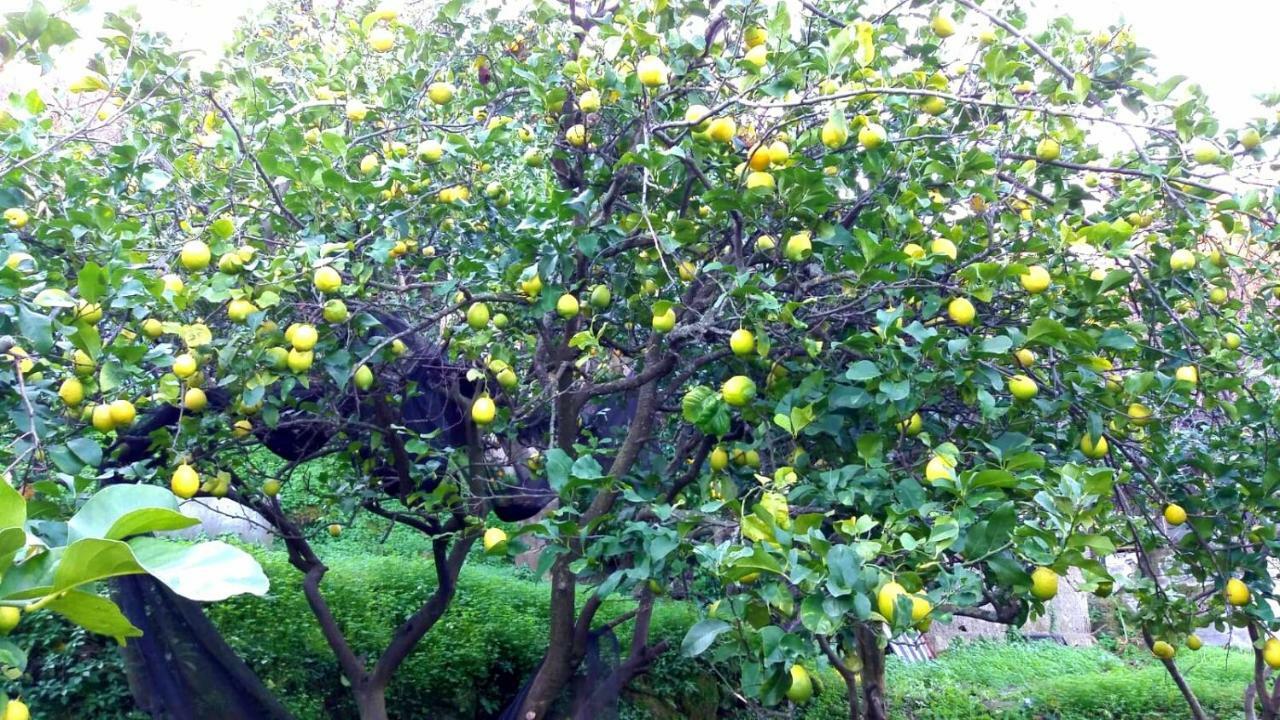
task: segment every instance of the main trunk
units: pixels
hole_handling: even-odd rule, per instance
[[[360,720],[387,720],[386,699],[385,688],[379,687],[366,687],[356,691],[357,706]]]
[[[888,720],[888,715],[885,688],[885,651],[879,646],[879,637],[875,631],[867,626],[861,625],[856,628],[856,639],[859,656],[862,663],[862,691],[864,716],[866,720]]]
[[[548,649],[514,716],[520,720],[541,720],[546,716],[552,705],[572,678],[574,671],[572,656],[575,632],[575,607],[576,579],[563,557],[554,564],[551,572],[552,588],[550,611],[551,618]]]

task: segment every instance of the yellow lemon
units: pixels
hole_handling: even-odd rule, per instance
[[[1042,601],[1047,601],[1056,596],[1059,586],[1059,575],[1053,570],[1046,567],[1038,567],[1031,573],[1031,592],[1034,597]]]
[[[188,464],[184,463],[176,468],[171,477],[170,483],[171,491],[180,498],[187,499],[192,497],[198,492],[200,485],[200,477],[197,471]]]
[[[1033,265],[1029,267],[1027,272],[1019,276],[1019,281],[1022,287],[1029,293],[1034,294],[1038,294],[1045,291],[1050,285],[1052,281],[1050,274],[1043,266],[1037,265]]]
[[[474,423],[478,425],[487,425],[493,422],[496,416],[496,406],[493,400],[486,395],[478,398],[473,402],[471,409],[471,416]]]
[[[1179,526],[1186,522],[1188,517],[1186,510],[1177,504],[1171,503],[1164,508],[1163,515],[1167,523],[1174,526]]]
[[[948,304],[947,313],[951,320],[958,325],[966,326],[972,323],[976,316],[976,310],[972,303],[966,298],[955,298]]]

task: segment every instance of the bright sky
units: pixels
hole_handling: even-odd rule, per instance
[[[1280,73],[1276,72],[1280,52],[1275,35],[1280,26],[1280,0],[1069,0],[1038,0],[1039,8],[1033,18],[1069,13],[1081,28],[1101,29],[1122,19],[1131,26],[1139,43],[1153,49],[1161,76],[1184,74],[1207,90],[1213,108],[1225,126],[1238,126],[1261,112],[1253,94],[1280,91]],[[91,38],[102,12],[133,5],[141,11],[146,26],[168,32],[178,39],[180,48],[198,49],[215,56],[230,37],[241,15],[262,4],[263,0],[90,0],[90,11],[77,23]],[[25,9],[29,0],[0,0],[0,13]],[[44,0],[51,7],[59,4],[58,0]]]

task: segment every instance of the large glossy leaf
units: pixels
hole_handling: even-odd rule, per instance
[[[93,538],[85,538],[69,544],[63,552],[54,575],[54,582],[51,591],[60,591],[108,578],[145,572],[130,546],[122,541]]]
[[[0,481],[0,527],[22,527],[26,520],[26,501],[18,491],[8,483]]]
[[[142,636],[142,632],[132,624],[115,603],[103,597],[81,591],[70,591],[46,605],[47,609],[62,615],[72,622],[87,630],[112,637],[123,643],[125,638]]]
[[[141,484],[119,484],[105,487],[90,498],[68,523],[68,542],[86,538],[120,540],[136,535],[152,532],[182,529],[200,523],[197,519],[179,513],[177,500],[173,493],[160,486]]]
[[[58,560],[62,554],[63,547],[41,552],[13,566],[0,581],[0,599],[29,599],[44,596],[53,585]]]
[[[206,602],[216,601],[240,594],[264,595],[269,590],[269,582],[256,560],[246,552],[221,541],[204,542],[195,545],[150,538],[136,538],[128,542],[145,570],[176,593],[189,599]]]
[[[731,625],[721,620],[705,619],[695,624],[687,633],[682,642],[681,650],[682,654],[688,657],[694,657],[708,649],[719,635],[731,629]]]
[[[26,669],[27,659],[27,655],[25,651],[10,640],[4,638],[0,638],[0,668],[15,668],[21,671]]]
[[[26,531],[19,527],[7,527],[0,531],[0,576],[8,571],[15,561],[16,554],[26,546],[27,536]]]

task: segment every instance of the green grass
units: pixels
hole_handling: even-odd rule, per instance
[[[1045,642],[1015,643],[982,642],[954,647],[932,662],[906,665],[891,657],[888,667],[892,717],[907,720],[1153,720],[1188,716],[1184,700],[1162,666],[1145,653],[1122,658],[1100,648],[1073,648]],[[1209,716],[1221,720],[1241,718],[1242,691],[1250,676],[1252,659],[1240,651],[1206,648],[1196,653],[1184,650],[1179,656],[1180,665]],[[827,672],[825,688],[804,715],[805,720],[831,720],[848,717],[841,680]]]

